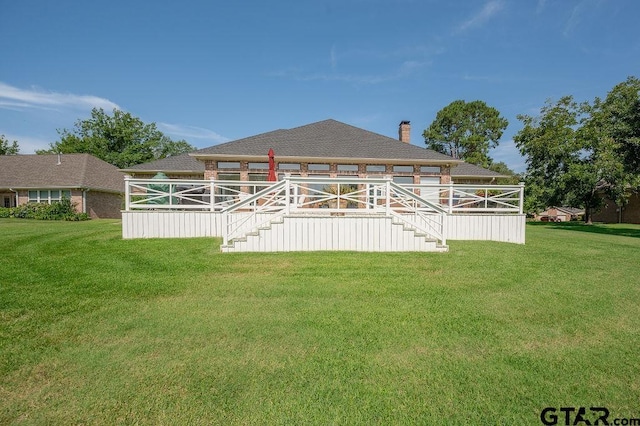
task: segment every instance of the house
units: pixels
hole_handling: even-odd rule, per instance
[[[535,219],[540,221],[555,222],[567,222],[573,220],[579,220],[585,213],[584,209],[575,208],[571,207],[557,207],[553,206],[548,208],[544,211],[538,214],[536,214]]]
[[[124,174],[114,166],[88,154],[52,154],[48,155],[20,155],[0,156],[0,197],[3,207],[13,207],[31,202],[42,202],[49,203],[61,200],[64,196],[70,198],[79,213],[86,213],[93,218],[120,218],[124,191]]]
[[[593,214],[592,218],[594,222],[615,223],[629,223],[640,224],[640,193],[636,192],[630,194],[627,204],[621,207],[620,207],[612,200],[607,197],[604,197],[603,205],[601,209]]]
[[[395,182],[406,184],[446,184],[451,182],[473,184],[495,183],[502,175],[434,151],[410,144],[410,121],[402,121],[398,128],[398,140],[330,119],[290,129],[281,129],[205,148],[194,152],[134,166],[122,171],[134,177],[150,177],[160,171],[172,178],[183,178],[253,181],[266,181],[268,169],[267,154],[270,148],[275,151],[276,167],[280,176],[322,177],[376,177],[391,176]]]
[[[222,237],[221,250],[226,252],[336,250],[377,251],[448,251],[447,240],[490,240],[523,244],[525,240],[525,216],[523,212],[524,185],[496,185],[502,175],[409,143],[410,122],[400,122],[397,139],[378,134],[333,120],[325,120],[294,128],[275,130],[125,169],[125,203],[122,215],[123,238],[155,238]],[[269,151],[275,150],[275,162],[269,162]],[[272,171],[277,173],[276,182],[267,179]]]

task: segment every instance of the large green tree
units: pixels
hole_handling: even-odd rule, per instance
[[[620,153],[620,144],[606,134],[603,130],[593,119],[596,108],[588,103],[577,104],[571,96],[566,96],[554,103],[548,101],[542,108],[539,116],[518,115],[518,119],[522,121],[524,126],[513,139],[520,151],[526,158],[527,165],[526,180],[526,208],[533,210],[540,210],[550,205],[565,205],[585,208],[585,221],[591,223],[592,213],[601,205],[603,193],[615,198],[621,196],[628,175],[625,171],[624,157]]]
[[[427,147],[434,150],[482,167],[487,167],[493,162],[489,156],[489,150],[497,146],[504,131],[508,125],[508,121],[500,115],[499,111],[482,101],[478,100],[467,103],[463,100],[456,100],[438,112],[434,121],[423,133]]]
[[[36,152],[40,154],[45,153],[89,153],[120,168],[125,168],[130,166],[187,152],[196,149],[184,140],[174,141],[157,129],[155,123],[146,124],[129,113],[114,109],[112,115],[107,114],[101,109],[93,108],[89,119],[81,120],[76,122],[73,130],[64,129],[58,131],[61,139],[50,145],[50,149]]]
[[[8,139],[6,139],[5,135],[0,135],[0,155],[15,155],[19,153],[19,147],[18,142],[14,140],[11,144],[9,143]]]
[[[604,100],[596,98],[593,104],[587,126],[591,128],[594,137],[611,139],[617,145],[616,149],[624,158],[625,171],[636,175],[640,174],[640,79],[630,76],[627,80],[615,86],[608,94]]]

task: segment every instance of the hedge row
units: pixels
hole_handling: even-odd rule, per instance
[[[0,207],[0,218],[19,218],[45,220],[56,220],[79,221],[88,220],[91,218],[85,213],[77,213],[74,206],[68,198],[64,198],[60,201],[51,203],[30,203],[11,208],[4,208]]]

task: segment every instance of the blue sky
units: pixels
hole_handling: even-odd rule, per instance
[[[521,127],[516,114],[537,114],[546,100],[572,94],[578,101],[600,97],[631,75],[640,76],[640,32],[637,28],[640,6],[637,0],[416,0],[166,1],[142,2],[115,0],[104,2],[57,0],[0,0],[0,134],[18,142],[24,155],[58,140],[56,129],[71,128],[78,119],[88,118],[92,107],[120,108],[156,126],[174,139],[184,139],[199,148],[280,128],[289,128],[331,118],[395,138],[400,120],[411,120],[413,145],[424,146],[422,132],[435,118],[437,112],[455,99],[481,100],[498,109],[510,124],[492,157],[522,172],[525,166],[513,144],[513,137]]]

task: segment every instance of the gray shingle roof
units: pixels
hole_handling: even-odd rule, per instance
[[[183,173],[204,172],[205,168],[204,163],[191,156],[188,154],[180,154],[182,155],[173,156],[147,163],[140,164],[121,170],[125,172],[129,171],[136,172],[148,171],[149,172],[157,172],[161,171],[165,172],[170,171],[174,173],[183,172]]]
[[[495,172],[466,162],[457,165],[451,169],[451,175],[455,183],[455,178],[472,177],[499,178],[505,176]]]
[[[266,161],[269,148],[274,148],[277,161],[298,160],[302,158],[315,159],[319,162],[325,162],[328,158],[380,160],[399,160],[414,164],[418,159],[427,162],[449,163],[456,166],[452,168],[451,173],[454,178],[473,177],[489,179],[503,176],[495,172],[467,163],[456,160],[449,156],[427,149],[404,143],[394,139],[333,120],[327,120],[287,130],[281,129],[249,137],[202,149],[189,154],[184,154],[130,167],[122,171],[139,172],[204,173],[204,163],[197,158],[240,158]]]
[[[266,158],[269,149],[273,148],[278,161],[297,158],[314,159],[325,161],[329,159],[348,159],[391,160],[404,162],[445,163],[454,164],[460,161],[434,151],[416,146],[385,136],[330,119],[286,130],[281,129],[217,145],[199,150],[191,154],[197,158]]]
[[[58,164],[58,155],[53,154],[47,155],[34,155],[18,155],[0,156],[0,188],[12,189],[61,188],[85,188],[102,191],[124,193],[124,175],[114,166],[88,154],[62,154]]]

